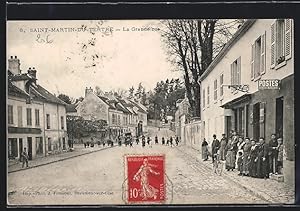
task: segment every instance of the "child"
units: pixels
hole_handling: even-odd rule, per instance
[[[238,154],[237,162],[238,170],[240,173],[237,175],[241,176],[242,175],[243,167],[242,169],[243,161],[243,152],[241,151],[239,151]]]
[[[283,139],[281,138],[279,138],[277,139],[278,143],[278,147],[277,145],[276,149],[278,152],[278,154],[276,174],[282,174],[283,162]]]

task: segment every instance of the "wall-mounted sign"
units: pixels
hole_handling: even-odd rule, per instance
[[[258,88],[259,90],[272,89],[280,89],[280,80],[276,79],[267,79],[265,80],[259,80],[258,83]]]

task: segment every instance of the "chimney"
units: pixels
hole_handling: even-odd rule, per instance
[[[12,55],[9,60],[8,58],[8,69],[14,74],[21,74],[20,65],[20,60],[16,57],[18,56],[13,57]]]
[[[31,70],[30,66],[28,70],[28,75],[29,75],[34,79],[36,80],[37,79],[36,76],[36,72],[37,72],[34,66]]]
[[[93,89],[90,87],[91,88],[86,87],[85,93],[85,97],[89,94],[93,93]]]

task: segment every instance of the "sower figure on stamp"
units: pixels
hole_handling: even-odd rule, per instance
[[[143,197],[143,200],[147,200],[145,199],[150,198],[156,199],[157,197],[158,189],[155,188],[149,184],[149,180],[148,176],[150,173],[155,175],[159,175],[160,173],[153,170],[151,167],[156,167],[155,165],[151,164],[148,163],[148,159],[144,158],[143,163],[140,167],[136,174],[134,175],[133,180],[138,181],[140,181],[141,187],[141,197]]]
[[[26,167],[28,167],[28,159],[29,159],[28,155],[26,151],[26,147],[25,147],[21,155],[22,159],[22,168],[24,168],[24,164],[26,163]]]

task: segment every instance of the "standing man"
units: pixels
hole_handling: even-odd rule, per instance
[[[158,138],[159,137],[155,136],[155,144],[158,144]]]
[[[257,160],[257,176],[260,178],[265,178],[263,179],[269,178],[269,169],[268,164],[269,166],[268,157],[268,149],[269,149],[263,137],[262,136],[259,140],[259,144]]]
[[[170,140],[170,144],[172,148],[173,145],[173,137],[171,135]]]
[[[26,151],[26,147],[25,147],[21,155],[22,159],[22,168],[24,168],[24,164],[26,163],[26,169],[28,166],[28,158],[29,160],[28,153]]]
[[[176,136],[175,143],[176,141],[176,146],[178,146],[179,140],[178,136]]]
[[[214,157],[215,159],[214,155],[217,154],[217,150],[218,151],[220,147],[220,143],[218,139],[216,139],[216,135],[214,133],[213,137],[212,146],[212,162],[214,162]]]
[[[224,161],[225,160],[226,152],[225,148],[226,148],[227,143],[227,139],[225,135],[226,134],[222,134],[222,138],[220,142],[220,159]]]
[[[271,135],[271,140],[269,142],[269,150],[268,154],[269,156],[269,172],[274,174],[276,172],[277,168],[277,162],[278,154],[276,148],[278,146],[278,142],[276,138],[276,135],[274,134]]]

